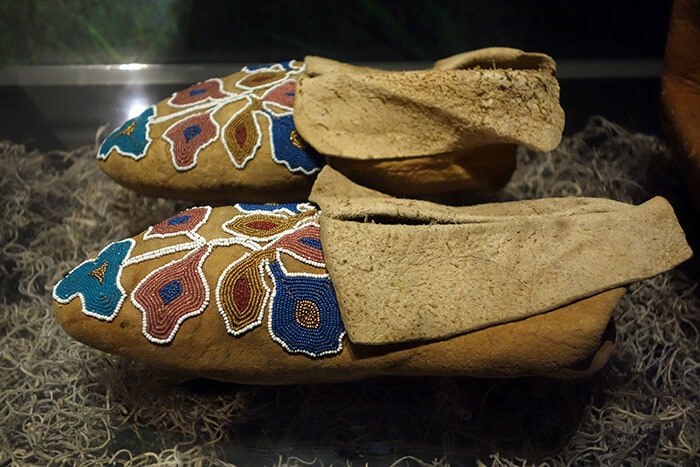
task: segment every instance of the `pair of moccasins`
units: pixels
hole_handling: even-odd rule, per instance
[[[191,207],[133,237],[112,243],[68,273],[53,289],[54,306],[59,322],[74,338],[95,347],[186,375],[243,383],[274,384],[344,381],[380,375],[461,375],[507,377],[538,375],[566,378],[588,375],[602,367],[610,356],[613,339],[612,312],[627,284],[673,268],[692,255],[670,205],[660,197],[638,206],[603,199],[567,198],[455,207],[418,199],[446,192],[494,190],[506,184],[515,167],[515,148],[521,144],[538,151],[552,150],[559,143],[564,122],[553,60],[549,56],[493,47],[439,60],[432,69],[400,72],[357,67],[317,57],[245,69],[225,78],[204,81],[172,95],[114,131],[97,152],[101,167],[119,183],[147,194],[236,205]]]

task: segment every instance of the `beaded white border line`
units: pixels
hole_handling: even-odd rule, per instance
[[[182,261],[188,256],[196,251],[195,249],[183,257],[174,260],[152,271],[143,278],[139,282],[130,294],[130,299],[133,305],[142,312],[142,333],[150,342],[158,344],[167,344],[173,341],[179,329],[183,322],[192,317],[202,314],[209,304],[210,298],[210,292],[208,283],[203,271],[203,263],[212,251],[212,247],[206,244],[207,250],[200,259],[197,265],[197,272],[202,282],[205,292],[205,297],[200,307],[196,310],[180,317],[168,336],[164,339],[157,338],[149,334],[147,330],[147,311],[135,298],[136,293],[151,276],[164,269],[178,262]]]
[[[225,247],[235,245],[240,245],[254,251],[260,250],[261,246],[244,238],[231,237],[225,238],[216,238],[209,240],[204,239],[204,237],[200,237],[191,242],[181,243],[164,247],[146,252],[128,259],[122,264],[125,266],[136,264],[141,262],[184,251],[193,250],[206,245],[213,247]]]
[[[273,308],[278,286],[272,273],[269,260],[265,259],[264,261],[267,274],[270,278],[273,284],[272,295],[268,305],[268,332],[272,340],[276,342],[290,354],[297,354],[301,353],[311,357],[316,358],[328,355],[335,355],[340,354],[343,350],[343,340],[346,334],[344,329],[340,334],[338,340],[338,345],[337,349],[330,350],[317,353],[311,352],[303,349],[293,350],[279,337],[274,333],[272,321],[273,315]],[[281,270],[284,275],[289,276],[320,278],[330,278],[327,273],[323,274],[295,273],[289,273],[284,266],[284,264],[279,260],[279,251],[277,261]]]
[[[131,253],[136,243],[134,239],[129,238],[127,239],[110,243],[99,252],[94,259],[89,259],[75,266],[64,278],[64,279],[70,275],[76,270],[89,261],[94,262],[99,256],[113,245],[118,243],[129,242],[130,244],[124,258],[118,268],[116,275],[116,285],[121,294],[121,296],[112,314],[107,316],[88,310],[85,303],[86,299],[82,291],[75,292],[65,299],[60,298],[56,294],[56,290],[63,279],[53,287],[52,294],[52,298],[60,304],[67,304],[72,301],[75,297],[79,297],[81,304],[81,312],[86,315],[103,321],[112,322],[116,317],[120,311],[127,294],[121,284],[121,276],[125,265],[125,261]]]
[[[277,247],[274,245],[284,237],[281,237],[276,239],[274,243],[269,244],[267,248],[275,248],[277,252],[277,256],[278,262],[281,258],[279,253],[284,253],[305,264],[319,268],[326,268],[325,259],[321,262],[317,262],[307,258],[305,258],[291,250],[282,246]],[[301,223],[294,227],[292,232],[288,232],[287,235],[300,230],[309,226],[313,226],[320,229],[320,225],[314,221],[315,222]],[[290,275],[294,275],[294,273],[290,273]]]
[[[205,241],[191,241],[193,242],[181,243],[160,248],[156,250],[152,250],[130,258],[123,263],[124,267],[172,254],[190,250],[194,250],[209,243]]]
[[[251,256],[247,251],[243,256],[226,267],[219,277],[215,292],[215,298],[218,312],[223,317],[225,324],[228,333],[235,336],[239,336],[261,325],[264,318],[264,311],[267,305],[271,295],[271,291],[264,278],[263,265],[265,261],[261,260],[257,267],[265,292],[265,296],[259,310],[256,321],[238,330],[234,330],[223,308],[221,300],[221,289],[224,276],[235,266]]]
[[[215,103],[232,96],[234,94],[226,90],[222,79],[218,78],[211,78],[193,84],[184,89],[173,93],[166,103],[168,106],[176,108],[185,108],[206,103]],[[203,100],[187,104],[176,104],[172,102],[176,95],[187,89],[208,83],[209,82],[216,82],[218,86],[218,91],[225,96],[221,97],[214,97],[208,96]]]
[[[278,84],[283,81],[288,80],[292,77],[298,76],[300,74],[305,70],[305,64],[299,68],[295,68],[292,64],[293,60],[288,62],[290,69],[286,70],[279,64],[275,64],[269,67],[265,67],[252,70],[245,68],[241,70],[249,74],[236,81],[233,85],[237,88],[245,91],[252,92],[258,90],[267,88]],[[274,72],[281,72],[285,71],[285,76],[275,81],[261,84],[256,86],[247,86],[241,83],[255,74]]]
[[[221,230],[241,239],[248,239],[255,242],[263,243],[267,246],[276,241],[280,238],[293,232],[305,225],[313,222],[318,218],[318,214],[308,217],[301,218],[289,228],[281,232],[264,237],[256,237],[238,232],[227,226],[239,219],[247,217],[253,214],[259,214],[268,215],[272,217],[277,217],[284,220],[288,220],[300,214],[295,214],[287,215],[290,211],[286,209],[280,209],[274,212],[266,211],[247,213],[245,212],[233,217],[221,224]]]
[[[184,210],[155,225],[149,227],[144,234],[142,238],[146,240],[154,238],[164,238],[187,234],[190,233],[195,233],[203,225],[207,222],[211,214],[212,210],[211,206],[195,206]],[[189,229],[174,232],[158,233],[151,233],[155,226],[159,225],[172,219],[186,214],[187,212],[196,209],[204,209],[205,213],[201,221],[199,221],[196,225]]]
[[[232,206],[242,213],[247,214],[267,214],[271,213],[278,214],[283,214],[290,217],[305,212],[311,211],[316,209],[316,207],[310,203],[285,203],[288,204],[296,204],[296,209],[300,211],[299,213],[291,211],[288,207],[279,205],[279,207],[271,210],[265,209],[248,209],[242,206],[242,204],[247,204],[254,205],[254,203],[237,203]],[[268,206],[276,206],[273,204],[265,204]]]
[[[102,154],[98,148],[96,159],[101,160],[107,160],[114,149],[119,154],[137,161],[145,157],[151,144],[152,144],[153,140],[150,136],[150,128],[151,124],[155,123],[154,119],[157,114],[157,105],[151,105],[145,109],[142,113],[147,111],[149,109],[153,109],[153,115],[152,115],[146,119],[145,128],[145,134],[144,136],[146,143],[141,154],[137,154],[123,150],[118,145],[112,145],[106,154]],[[108,137],[112,135],[116,129],[108,136]],[[104,145],[104,140],[100,146],[100,149],[103,143]]]
[[[182,124],[186,119],[178,120],[171,125],[162,133],[161,137],[168,142],[168,151],[170,155],[173,167],[178,171],[182,172],[193,169],[197,165],[199,153],[206,148],[219,138],[221,134],[221,128],[219,124],[213,116],[213,112],[208,112],[196,113],[187,117],[187,119],[200,116],[208,115],[209,121],[215,126],[215,134],[210,137],[205,143],[197,147],[197,148],[194,152],[192,162],[187,165],[180,165],[176,159],[175,148],[176,142],[168,136],[168,132],[176,126]]]
[[[209,239],[206,243],[214,247],[225,247],[235,245],[239,245],[247,248],[253,251],[257,251],[263,249],[260,245],[251,240],[243,238],[235,237],[222,238]]]

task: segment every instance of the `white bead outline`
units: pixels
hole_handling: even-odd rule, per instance
[[[118,267],[116,275],[116,285],[121,294],[121,296],[117,303],[112,314],[107,316],[88,310],[86,306],[86,299],[84,293],[80,291],[75,292],[65,299],[61,298],[56,294],[56,290],[63,280],[59,281],[52,289],[52,298],[57,302],[63,305],[67,304],[77,297],[80,297],[81,307],[81,312],[85,315],[98,319],[102,321],[111,322],[116,318],[128,294],[125,291],[121,283],[121,277],[126,261],[129,257],[135,246],[136,242],[132,237],[128,239],[112,242],[106,246],[96,255],[94,259],[89,259],[80,263],[68,272],[64,277],[64,279],[88,262],[94,262],[99,256],[113,245],[127,241],[130,243],[124,258]]]
[[[142,312],[142,334],[151,342],[157,344],[168,344],[173,341],[180,327],[187,319],[202,314],[208,306],[210,301],[210,291],[209,285],[203,270],[203,263],[213,250],[211,245],[206,244],[201,247],[206,246],[207,249],[198,262],[196,271],[201,280],[205,290],[205,297],[199,309],[186,314],[179,318],[168,336],[163,339],[157,338],[149,334],[147,330],[148,321],[147,320],[147,311],[143,305],[139,303],[135,297],[136,293],[151,276],[164,269],[178,262],[182,261],[198,249],[194,249],[181,258],[177,258],[158,268],[151,271],[143,278],[139,281],[130,294],[130,300],[133,306]]]
[[[272,296],[269,302],[268,309],[268,332],[272,340],[280,345],[286,351],[290,354],[304,354],[313,358],[317,358],[332,355],[337,355],[342,353],[344,347],[343,342],[346,332],[344,325],[338,339],[338,345],[336,349],[325,351],[318,353],[311,352],[303,349],[294,350],[290,348],[288,344],[275,334],[272,328],[273,309],[275,297],[277,293],[277,284],[270,269],[270,262],[266,258],[264,261],[266,271],[272,282],[273,286]],[[277,256],[277,262],[284,275],[288,276],[297,277],[326,278],[330,278],[328,273],[317,274],[305,273],[291,273],[287,271],[284,265],[280,260],[278,249]]]
[[[264,319],[264,311],[267,306],[272,291],[265,281],[263,269],[264,259],[261,260],[257,267],[265,292],[265,296],[258,312],[258,316],[254,322],[238,330],[234,330],[223,308],[221,300],[221,289],[224,276],[235,266],[251,256],[251,252],[246,252],[243,256],[226,267],[219,277],[215,291],[215,297],[217,310],[224,320],[227,332],[234,336],[239,336],[261,325]]]
[[[211,214],[212,210],[212,206],[193,206],[193,207],[185,209],[157,224],[148,227],[142,238],[146,240],[154,238],[166,238],[181,235],[185,235],[189,233],[196,233],[199,228],[207,222]],[[204,209],[205,213],[201,221],[200,221],[193,227],[191,229],[173,232],[161,233],[152,233],[154,227],[168,221],[170,219],[181,215],[186,212],[195,209]]]

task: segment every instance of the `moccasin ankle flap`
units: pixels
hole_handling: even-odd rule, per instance
[[[423,195],[440,192],[471,190],[478,191],[499,189],[508,181],[515,167],[515,149],[518,144],[536,151],[549,151],[560,143],[564,124],[564,114],[559,102],[559,87],[555,74],[555,62],[546,55],[505,48],[490,48],[462,54],[438,61],[433,69],[405,71],[383,71],[352,66],[314,57],[306,57],[307,69],[299,81],[294,118],[298,131],[316,150],[328,156],[329,164],[358,182],[398,196]]]
[[[654,198],[639,206],[598,198],[555,198],[455,207],[422,201],[392,198],[355,185],[327,166],[318,177],[311,199],[321,207],[320,225],[326,264],[333,281],[346,329],[352,342],[368,345],[383,345],[409,341],[443,339],[497,324],[525,318],[671,269],[693,255],[669,203],[661,197]]]

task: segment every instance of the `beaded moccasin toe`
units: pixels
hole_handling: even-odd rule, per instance
[[[117,182],[138,192],[149,195],[208,201],[305,200],[308,195],[315,174],[325,162],[324,158],[306,144],[295,130],[292,113],[297,78],[304,68],[303,62],[293,61],[256,67],[245,67],[241,71],[221,79],[210,79],[189,87],[150,107],[139,116],[126,122],[107,137],[100,147],[97,157],[103,170]]]
[[[499,189],[509,180],[515,167],[515,149],[518,144],[540,152],[552,150],[559,144],[564,124],[564,114],[559,104],[559,86],[555,74],[555,62],[547,55],[506,48],[489,48],[469,52],[438,61],[432,69],[413,71],[385,71],[356,67],[317,57],[305,57],[306,70],[299,80],[294,113],[295,124],[303,138],[317,150],[328,156],[328,163],[357,182],[397,196],[412,197],[452,191],[478,191]]]
[[[245,383],[274,384],[344,381],[380,375],[464,375],[508,377],[530,375],[577,377],[598,370],[609,358],[612,342],[611,314],[627,283],[670,269],[691,255],[668,202],[656,198],[638,207],[598,199],[557,199],[454,208],[428,203],[387,198],[352,184],[326,167],[320,175],[313,195],[324,211],[311,204],[238,204],[226,207],[194,207],[177,214],[134,237],[112,243],[68,273],[53,289],[54,308],[60,323],[71,336],[91,346],[189,376]],[[343,200],[332,193],[338,189],[358,196]]]

